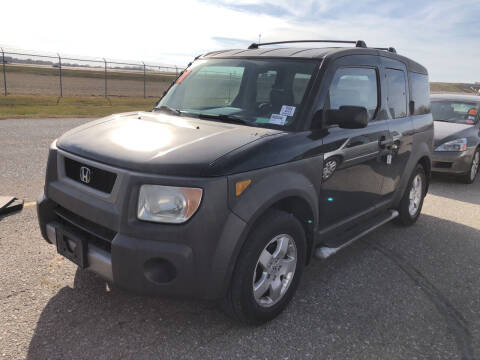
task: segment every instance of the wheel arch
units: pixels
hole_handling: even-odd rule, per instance
[[[431,161],[429,157],[427,156],[423,156],[418,160],[417,164],[421,164],[424,169],[427,180],[427,182],[425,192],[428,193],[429,186],[430,182],[431,174]]]
[[[255,184],[254,178],[252,188],[245,191],[235,203],[231,203],[231,218],[241,219],[243,224],[241,232],[234,240],[224,235],[220,242],[220,248],[212,261],[224,264],[222,272],[223,282],[221,292],[226,293],[240,254],[251,232],[267,212],[272,209],[282,210],[290,213],[300,221],[305,231],[307,243],[307,251],[306,258],[308,263],[313,252],[315,230],[318,223],[318,195],[312,183],[302,174],[285,172],[282,177],[274,176],[267,176]],[[236,179],[231,182],[233,188]]]
[[[247,225],[242,233],[241,239],[233,255],[236,263],[238,255],[243,247],[251,231],[255,228],[258,223],[262,221],[264,216],[269,210],[274,209],[284,211],[292,215],[300,221],[305,232],[307,243],[307,264],[309,263],[312,253],[314,245],[314,236],[316,227],[318,223],[318,209],[303,191],[293,190],[278,194],[267,201],[254,212],[248,219],[244,219]]]
[[[431,157],[431,149],[426,142],[420,142],[413,150],[413,154],[418,155],[410,158],[406,166],[397,191],[393,204],[398,205],[403,195],[406,190],[411,174],[414,170],[418,164],[421,164],[425,171],[427,181],[426,188],[426,192],[428,192],[431,175],[432,162]]]

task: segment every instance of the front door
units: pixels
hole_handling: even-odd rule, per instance
[[[369,123],[367,127],[359,129],[346,129],[333,125],[329,126],[323,144],[325,154],[322,189],[319,201],[321,222],[320,226],[321,232],[329,232],[356,218],[369,213],[381,202],[383,182],[386,174],[385,154],[381,143],[388,138],[388,117],[381,111],[380,74],[379,66],[374,66],[376,57],[360,56],[355,59],[354,63],[349,64],[348,57],[341,59],[335,68],[325,102],[324,109],[338,109],[342,106],[361,106],[367,108],[369,115]]]

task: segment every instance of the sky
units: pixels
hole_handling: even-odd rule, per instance
[[[337,0],[305,0],[301,1],[281,0],[140,0],[130,1],[84,0],[80,1],[60,0],[17,0],[2,2],[0,45],[5,47],[82,56],[184,65],[200,54],[226,48],[245,48],[261,36],[261,41],[313,39],[365,40],[369,47],[395,47],[397,52],[423,64],[429,71],[431,81],[466,82],[480,81],[480,0],[359,0],[355,1]]]

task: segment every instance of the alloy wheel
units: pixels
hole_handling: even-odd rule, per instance
[[[414,217],[417,213],[421,204],[423,189],[422,179],[419,173],[413,179],[410,191],[409,198],[410,202],[409,203],[409,212],[410,216]]]
[[[480,151],[477,151],[474,156],[472,163],[471,171],[470,173],[470,177],[472,181],[474,180],[479,170],[480,164]]]
[[[287,234],[281,234],[273,238],[265,247],[260,254],[259,258],[256,265],[252,284],[254,297],[257,304],[263,307],[269,307],[274,305],[280,301],[286,293],[292,282],[295,273],[297,261],[297,250],[295,242],[291,236]]]

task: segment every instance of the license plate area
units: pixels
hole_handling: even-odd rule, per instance
[[[77,236],[72,232],[62,228],[56,227],[56,236],[57,252],[82,268],[86,268],[88,266],[87,257],[88,246],[87,241]]]

